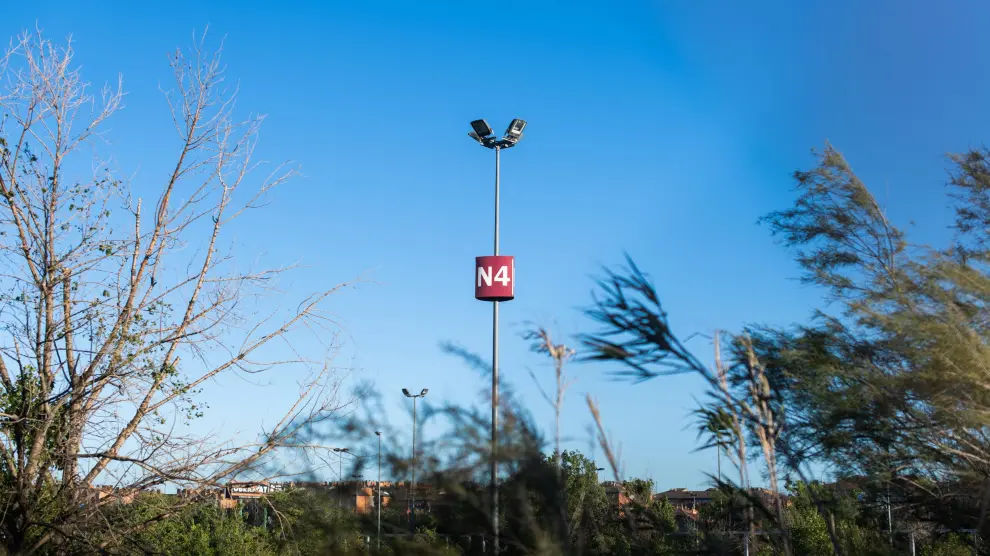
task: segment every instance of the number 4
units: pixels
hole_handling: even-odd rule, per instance
[[[508,274],[508,266],[501,266],[495,276],[493,281],[500,282],[503,287],[507,286],[510,281]]]

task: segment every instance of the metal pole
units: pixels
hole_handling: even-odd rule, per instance
[[[894,542],[894,521],[891,517],[890,508],[890,483],[887,486],[887,535],[891,545],[893,546]]]
[[[499,512],[497,474],[498,422],[499,388],[498,362],[499,348],[499,301],[493,301],[493,346],[492,369],[492,421],[491,438],[492,448],[490,474],[492,501],[492,522],[494,541],[493,547],[495,554],[499,553],[500,546],[499,539]],[[500,161],[500,148],[496,146],[495,151],[496,156],[495,175],[494,252],[495,257],[499,255],[499,225]]]
[[[722,451],[720,433],[716,433],[717,435],[717,443],[716,447],[717,451],[717,469],[719,488],[721,485],[722,476],[721,469],[721,457]]]
[[[410,495],[411,500],[410,513],[410,534],[414,534],[415,530],[415,498],[416,476],[417,455],[416,450],[416,428],[417,422],[416,413],[417,395],[413,399],[414,410],[413,415],[413,456],[412,477]]]
[[[377,492],[378,496],[377,505],[377,550],[380,551],[381,521],[381,434],[378,433],[378,465]]]

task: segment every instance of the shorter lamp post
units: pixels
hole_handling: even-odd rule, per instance
[[[416,409],[416,405],[417,399],[423,397],[428,393],[428,389],[424,388],[419,394],[415,395],[411,394],[406,388],[402,388],[402,392],[405,396],[413,399],[413,426],[412,449],[413,462],[412,467],[412,474],[410,494],[411,503],[409,512],[410,518],[410,534],[415,534],[415,498],[416,476],[417,455],[416,446],[416,428],[417,424]]]
[[[357,514],[358,512],[358,501],[361,495],[361,481],[364,477],[356,472],[353,476],[353,478],[355,481],[355,496],[354,513]]]
[[[348,452],[351,450],[348,448],[333,448],[332,450],[338,454],[338,480],[341,484],[341,488],[338,492],[338,504],[341,508],[343,504],[343,497],[342,493],[343,485],[342,464],[343,454]]]
[[[375,433],[378,438],[378,457],[377,461],[378,467],[377,490],[377,501],[376,505],[377,509],[377,548],[380,552],[381,519],[381,441],[382,431],[375,431]]]

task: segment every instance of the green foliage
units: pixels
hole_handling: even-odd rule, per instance
[[[745,496],[741,493],[727,488],[711,492],[711,502],[699,507],[699,525],[703,530],[716,536],[745,530],[746,521],[744,515],[744,510],[747,506]]]
[[[972,548],[959,534],[949,534],[921,548],[919,552],[919,556],[970,556],[974,553]]]
[[[654,487],[653,479],[647,480],[634,478],[629,480],[623,481],[622,486],[626,495],[635,503],[646,506],[649,506],[652,502],[652,498]]]
[[[565,450],[561,455],[561,472],[566,500],[566,518],[568,538],[574,550],[592,553],[606,553],[610,550],[617,550],[616,544],[624,544],[616,538],[622,532],[613,522],[617,520],[617,509],[607,497],[604,486],[599,482],[597,464],[579,452],[572,450]]]
[[[795,553],[811,556],[825,556],[833,554],[833,548],[825,519],[816,507],[813,500],[807,494],[807,486],[802,484],[795,486],[792,492],[792,504],[788,512],[791,523],[791,534]]]
[[[369,525],[358,522],[352,514],[339,508],[326,493],[317,490],[295,489],[274,494],[266,499],[245,502],[232,509],[221,509],[216,502],[208,500],[192,502],[168,495],[147,493],[137,497],[132,504],[116,504],[105,507],[105,516],[116,525],[114,530],[91,531],[90,539],[99,544],[130,528],[135,531],[118,551],[125,554],[226,555],[322,555],[367,552],[366,538],[374,535]],[[61,546],[74,552],[85,553],[91,552],[94,545],[80,542]],[[419,542],[427,545],[436,540],[435,535]],[[169,517],[158,519],[163,514]]]
[[[957,237],[942,249],[906,249],[905,235],[890,223],[872,196],[838,152],[828,145],[816,169],[796,174],[801,195],[794,208],[771,214],[766,220],[787,245],[796,249],[807,281],[826,287],[845,309],[843,317],[822,317],[818,325],[786,331],[757,330],[757,356],[766,363],[792,415],[787,442],[794,460],[821,459],[835,463],[845,474],[867,476],[875,487],[867,495],[877,500],[880,486],[915,509],[917,518],[951,530],[982,525],[980,502],[967,495],[990,478],[990,469],[984,464],[990,451],[986,436],[990,398],[985,370],[990,362],[990,330],[986,316],[990,300],[990,252],[987,240],[990,211],[987,150],[976,150],[951,157],[950,190],[955,200]]]
[[[665,498],[655,500],[652,504],[651,508],[655,517],[655,523],[660,530],[665,533],[671,533],[677,530],[676,517],[675,510],[672,504]]]
[[[143,551],[152,553],[181,555],[190,554],[209,556],[236,556],[246,554],[273,555],[278,553],[265,529],[248,525],[237,510],[223,510],[212,504],[198,504],[187,509],[178,515],[154,524],[136,538],[134,543]]]
[[[274,543],[280,553],[323,554],[342,551],[355,544],[354,533],[356,526],[352,514],[333,504],[325,492],[305,489],[296,489],[272,495],[269,501],[271,508],[266,525],[271,530]]]
[[[729,364],[713,369],[677,339],[650,279],[630,260],[626,269],[607,270],[588,316],[603,329],[583,337],[588,359],[621,363],[620,373],[639,381],[681,372],[697,373],[709,381],[709,399],[695,415],[706,447],[735,443],[762,457],[773,489],[778,478],[804,479],[822,464],[859,483],[856,494],[798,481],[792,484],[792,506],[784,512],[758,500],[764,528],[784,531],[774,542],[786,554],[887,554],[891,550],[882,506],[893,505],[895,522],[951,531],[978,529],[990,534],[987,498],[979,498],[990,478],[990,383],[986,372],[990,362],[990,150],[979,149],[950,157],[949,186],[956,208],[955,238],[943,248],[908,247],[906,235],[889,221],[882,208],[839,151],[826,144],[813,168],[794,173],[799,196],[792,207],[769,214],[762,222],[795,253],[805,281],[825,289],[836,313],[818,312],[810,324],[788,328],[751,327],[731,339]],[[707,532],[739,527],[730,496],[702,512]],[[746,461],[736,461],[745,483]],[[732,425],[738,418],[742,423],[737,434]]]
[[[580,528],[580,523],[589,517],[593,519],[599,516],[605,511],[605,507],[608,503],[604,487],[599,483],[597,465],[578,451],[566,450],[561,453],[561,473],[567,502],[566,513],[570,521],[570,530],[575,531]],[[551,461],[553,457],[547,456]]]

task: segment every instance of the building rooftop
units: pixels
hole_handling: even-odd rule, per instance
[[[691,490],[684,488],[674,488],[654,495],[657,497],[664,497],[670,500],[710,499],[714,491],[710,490]]]

